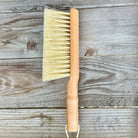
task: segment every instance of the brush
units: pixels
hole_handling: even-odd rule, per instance
[[[43,81],[48,81],[57,79],[69,76],[69,80],[67,86],[67,131],[70,132],[79,132],[78,117],[78,90],[79,70],[79,13],[77,9],[70,9],[70,12],[58,11],[57,10],[45,9],[44,12],[44,35],[43,56],[43,70],[42,77]]]

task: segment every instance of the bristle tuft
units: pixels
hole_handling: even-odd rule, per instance
[[[70,13],[66,12],[58,11],[47,9],[45,9],[44,14],[44,36],[43,55],[43,81],[47,80],[51,80],[69,76],[70,74]]]

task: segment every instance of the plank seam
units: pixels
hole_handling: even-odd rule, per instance
[[[79,109],[138,109],[138,106],[94,106],[86,107],[80,106]],[[19,107],[15,108],[0,108],[0,110],[6,109],[4,110],[18,109],[16,110],[25,109],[66,109],[66,107],[22,107],[18,108]]]
[[[122,7],[127,7],[138,6],[138,3],[132,3],[134,4],[129,3],[131,4],[111,4],[107,5],[109,4],[103,5],[85,5],[79,6],[65,5],[57,5],[47,4],[44,6],[35,6],[38,7],[41,9],[44,9],[44,7],[53,8],[55,8],[61,10],[69,10],[70,8],[85,9],[90,9],[103,8],[107,8]],[[28,10],[14,11],[6,10],[8,11],[1,11],[0,14],[16,13],[22,13],[37,12],[43,12],[43,10],[30,10],[32,9]]]

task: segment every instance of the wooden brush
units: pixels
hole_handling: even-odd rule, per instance
[[[48,80],[46,81],[60,78],[70,76],[67,86],[67,131],[70,132],[77,132],[79,128],[78,123],[78,90],[79,70],[79,15],[78,10],[74,9],[70,9],[70,13],[66,12],[53,10],[49,9],[45,9],[44,14],[44,36],[43,57],[43,81]]]

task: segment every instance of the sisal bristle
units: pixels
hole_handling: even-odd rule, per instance
[[[47,80],[51,80],[69,76],[70,74],[70,13],[59,11],[52,10],[48,9],[45,9],[44,14],[44,35],[43,54],[43,77],[42,75],[43,81]]]

